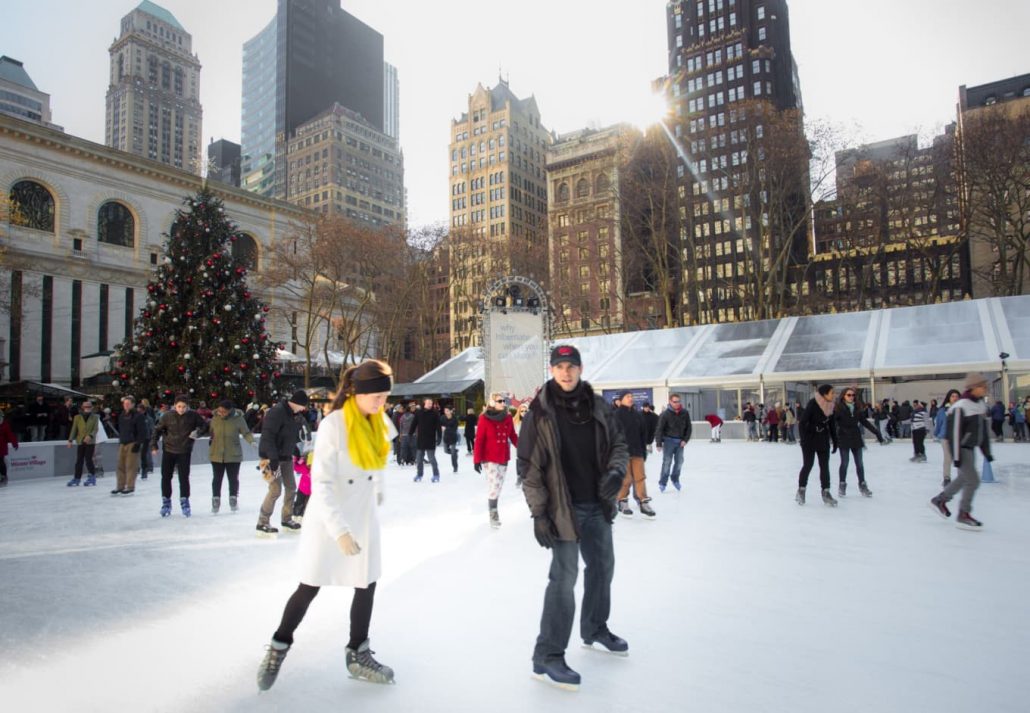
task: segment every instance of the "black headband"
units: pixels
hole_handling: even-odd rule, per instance
[[[354,394],[376,393],[389,392],[392,387],[392,378],[386,374],[375,378],[364,380],[354,382]]]

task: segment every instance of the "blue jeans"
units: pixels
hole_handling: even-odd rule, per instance
[[[418,449],[416,455],[416,477],[421,478],[423,474],[424,466],[424,459],[428,459],[432,467],[433,477],[439,478],[439,469],[436,457],[436,452],[435,447],[432,449]]]
[[[663,454],[663,459],[659,485],[663,487],[666,485],[671,476],[673,483],[679,483],[683,459],[683,449],[681,446],[681,439],[676,438],[664,437],[662,446]]]
[[[615,564],[611,525],[606,519],[599,503],[585,503],[572,505],[580,536],[580,542],[556,541],[552,548],[552,560],[545,595],[539,635],[533,652],[533,662],[538,664],[562,658],[568,645],[575,615],[575,602],[574,589],[578,573],[579,557],[581,553],[585,564],[584,575],[584,590],[580,620],[581,638],[591,639],[606,629],[611,607],[611,586]]]

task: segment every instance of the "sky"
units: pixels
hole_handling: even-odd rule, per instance
[[[410,226],[447,221],[450,120],[461,115],[478,82],[491,87],[502,73],[518,96],[536,95],[543,125],[560,133],[623,121],[641,124],[650,120],[649,83],[667,71],[665,0],[522,0],[518,5],[467,0],[406,1],[396,0],[342,0],[342,7],[385,35],[385,60],[398,67],[401,89],[401,145],[404,152]],[[859,141],[874,141],[911,133],[931,135],[954,118],[958,86],[971,86],[1030,72],[1024,29],[1030,25],[1030,4],[1020,0],[862,0],[793,0],[789,3],[793,54],[798,64],[806,117],[839,125]],[[39,89],[50,94],[54,121],[70,133],[102,144],[109,63],[108,49],[118,32],[121,18],[137,5],[133,0],[34,0],[6,4],[0,29],[0,53],[22,61]],[[204,143],[220,138],[239,141],[243,42],[255,35],[274,16],[276,0],[163,0],[163,4],[191,34],[200,61]]]

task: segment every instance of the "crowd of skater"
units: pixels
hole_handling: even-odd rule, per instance
[[[582,360],[576,347],[561,344],[550,353],[550,378],[532,399],[515,407],[505,393],[491,393],[480,412],[468,408],[462,421],[451,404],[431,400],[387,406],[393,374],[384,362],[368,361],[346,371],[336,398],[319,411],[301,389],[271,407],[239,409],[229,400],[192,409],[185,394],[152,411],[148,403],[124,395],[117,413],[100,415],[89,400],[76,406],[64,438],[76,451],[76,468],[68,487],[96,484],[94,454],[99,433],[118,439],[118,458],[113,496],[133,495],[138,477],[147,478],[146,455],[161,466],[161,517],[170,516],[176,474],[181,515],[190,518],[190,466],[198,439],[208,438],[212,478],[212,513],[220,511],[223,480],[228,480],[229,510],[237,512],[244,441],[257,444],[261,470],[267,485],[255,525],[259,536],[275,536],[272,518],[281,498],[279,525],[299,535],[300,577],[260,662],[257,678],[260,691],[273,686],[309,607],[323,586],[353,588],[345,666],[352,677],[378,683],[394,683],[394,670],[374,657],[369,638],[376,587],[382,572],[382,547],[378,511],[384,500],[383,476],[391,453],[398,466],[415,466],[414,483],[422,483],[428,462],[433,484],[442,480],[435,450],[443,444],[453,473],[460,470],[460,433],[475,472],[484,475],[489,524],[499,528],[498,503],[511,461],[516,463],[516,483],[529,507],[536,543],[552,552],[539,630],[532,656],[532,676],[562,688],[577,689],[582,677],[565,662],[575,614],[575,588],[581,556],[585,565],[579,634],[585,647],[617,656],[629,655],[629,643],[608,628],[615,561],[611,527],[616,519],[634,517],[630,494],[644,519],[656,519],[644,473],[644,461],[656,451],[662,455],[658,491],[680,490],[684,454],[693,434],[693,421],[681,395],[672,392],[660,413],[647,403],[637,410],[633,392],[623,391],[609,404],[581,379]],[[989,462],[993,413],[985,399],[989,385],[981,374],[969,374],[960,389],[950,390],[940,402],[900,404],[896,418],[877,419],[878,410],[890,414],[891,404],[870,407],[859,402],[858,389],[821,384],[807,404],[767,410],[747,404],[741,418],[764,439],[799,442],[802,456],[796,499],[803,506],[809,474],[818,463],[822,501],[830,507],[839,504],[831,492],[830,456],[839,452],[838,497],[844,497],[852,462],[861,496],[872,497],[863,464],[864,430],[882,444],[893,438],[912,438],[915,461],[925,460],[926,437],[940,441],[945,457],[941,490],[929,502],[941,517],[952,517],[947,503],[961,493],[956,523],[967,530],[983,527],[972,515],[972,500],[980,481],[973,453],[978,448]],[[0,446],[18,445],[10,425],[0,420]],[[721,441],[722,418],[710,413],[711,440]],[[1026,440],[1025,429],[1013,429],[1019,440]],[[261,417],[248,423],[251,411]]]

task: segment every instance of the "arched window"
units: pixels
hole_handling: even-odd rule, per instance
[[[597,178],[595,184],[595,195],[603,195],[609,188],[609,181],[606,174],[600,174]]]
[[[589,196],[590,187],[589,182],[585,179],[580,179],[576,185],[576,194],[577,198],[584,198]]]
[[[558,186],[557,197],[557,201],[562,202],[568,202],[569,198],[569,188],[568,184],[563,182]]]
[[[249,270],[257,270],[258,253],[257,244],[253,237],[245,233],[240,233],[232,244],[231,250],[233,257]]]
[[[132,214],[127,207],[117,201],[110,201],[103,204],[98,211],[97,222],[97,237],[99,242],[125,247],[134,247],[135,222]]]
[[[55,229],[54,221],[55,213],[55,204],[53,196],[47,188],[34,181],[27,180],[16,183],[12,188],[10,194],[10,224],[53,233]]]

